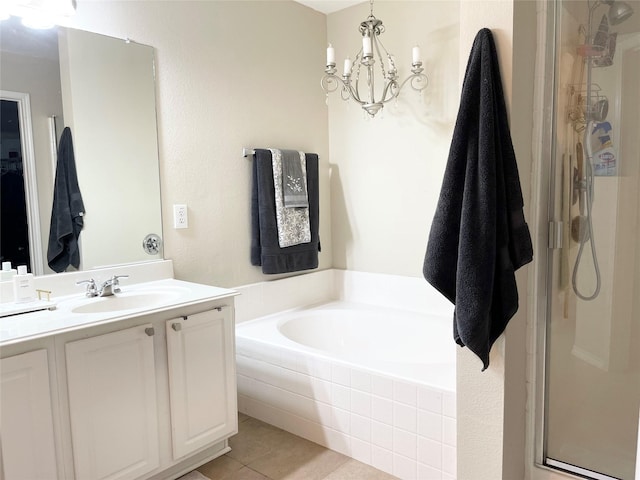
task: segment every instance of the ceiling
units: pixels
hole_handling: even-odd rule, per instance
[[[295,0],[299,3],[309,7],[322,13],[327,14],[335,12],[359,3],[366,3],[366,0]]]

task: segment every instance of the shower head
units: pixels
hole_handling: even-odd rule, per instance
[[[632,7],[627,3],[623,1],[607,0],[601,0],[602,3],[610,6],[608,14],[608,18],[611,25],[616,25],[621,23],[630,17],[634,12]]]

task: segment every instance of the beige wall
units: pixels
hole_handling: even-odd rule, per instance
[[[343,104],[337,94],[330,97],[328,113],[318,86],[324,63],[327,38],[334,44],[339,66],[346,55],[353,56],[359,47],[356,25],[368,15],[368,6],[356,6],[328,17],[291,2],[80,2],[75,24],[90,30],[133,39],[156,47],[158,66],[159,134],[166,257],[174,260],[177,277],[205,283],[231,286],[264,279],[257,269],[248,265],[250,162],[239,157],[242,146],[276,145],[319,152],[321,159],[321,234],[323,247],[320,266],[415,276],[420,276],[429,227],[435,209],[457,107],[462,77],[474,36],[481,27],[491,27],[497,40],[505,89],[512,112],[511,120],[526,129],[531,112],[516,109],[513,69],[534,55],[527,28],[519,38],[514,22],[535,22],[535,14],[524,20],[511,0],[447,2],[376,2],[375,13],[387,26],[383,39],[405,75],[412,45],[420,43],[431,84],[421,99],[410,89],[403,93],[396,111],[366,122],[358,106]],[[524,325],[527,312],[527,270],[518,273],[521,309],[493,351],[491,369],[481,374],[479,362],[465,349],[458,350],[458,479],[511,478],[523,471],[524,411]],[[526,135],[514,136],[525,198],[528,205],[531,157]],[[171,229],[171,204],[188,203],[191,229],[179,231]],[[532,75],[519,93],[528,96]]]
[[[380,38],[388,51],[394,54],[400,77],[405,78],[410,71],[412,47],[417,44],[421,47],[425,72],[429,79],[429,85],[422,95],[405,85],[396,104],[392,101],[371,120],[355,102],[343,102],[338,91],[329,95],[329,125],[331,160],[331,190],[334,267],[361,271],[422,277],[422,267],[430,226],[436,206],[456,115],[460,89],[458,82],[459,3],[442,1],[407,2],[403,1],[377,1],[374,6],[374,15],[383,21],[386,30]],[[365,3],[328,15],[327,39],[335,48],[339,73],[347,55],[353,60],[361,45],[361,38],[356,26],[369,15],[369,4]]]
[[[320,154],[321,269],[331,267],[332,259],[329,192],[327,115],[319,80],[325,60],[326,22],[324,15],[291,1],[170,1],[148,2],[112,1],[79,2],[73,26],[154,46],[156,54],[159,148],[165,257],[173,260],[177,278],[223,286],[233,286],[269,279],[249,263],[251,162],[241,157],[242,147],[276,147],[302,149]],[[189,229],[173,230],[172,207],[174,203],[187,204],[189,209]]]
[[[458,479],[471,480],[478,478],[499,478],[506,479],[525,478],[526,328],[530,300],[528,286],[529,267],[524,267],[516,273],[521,307],[509,324],[503,337],[493,346],[490,369],[481,373],[479,361],[465,349],[460,349],[457,358],[458,440]],[[529,213],[531,198],[532,141],[534,62],[536,45],[535,28],[536,10],[535,1],[499,1],[483,2],[463,1],[461,5],[460,35],[460,63],[462,72],[475,34],[481,28],[486,27],[492,30],[497,46],[504,89],[510,116],[511,131],[517,157],[526,213],[534,239],[537,232]]]

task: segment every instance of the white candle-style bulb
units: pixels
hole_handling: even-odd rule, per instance
[[[364,36],[363,37],[363,55],[364,57],[368,57],[372,56],[372,41],[370,37],[371,36],[366,35]]]
[[[352,62],[349,57],[344,60],[344,68],[343,75],[346,76],[350,73],[352,65]]]
[[[414,46],[412,50],[412,64],[416,64],[421,62],[421,54],[420,47],[418,46]]]
[[[327,65],[335,65],[335,50],[330,43],[327,48]]]

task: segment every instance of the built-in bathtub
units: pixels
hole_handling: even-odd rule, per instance
[[[236,337],[239,407],[240,411],[349,456],[404,479],[454,479],[456,471],[455,344],[452,338],[451,317],[380,306],[338,301],[312,307],[289,310],[241,323],[236,327]]]

